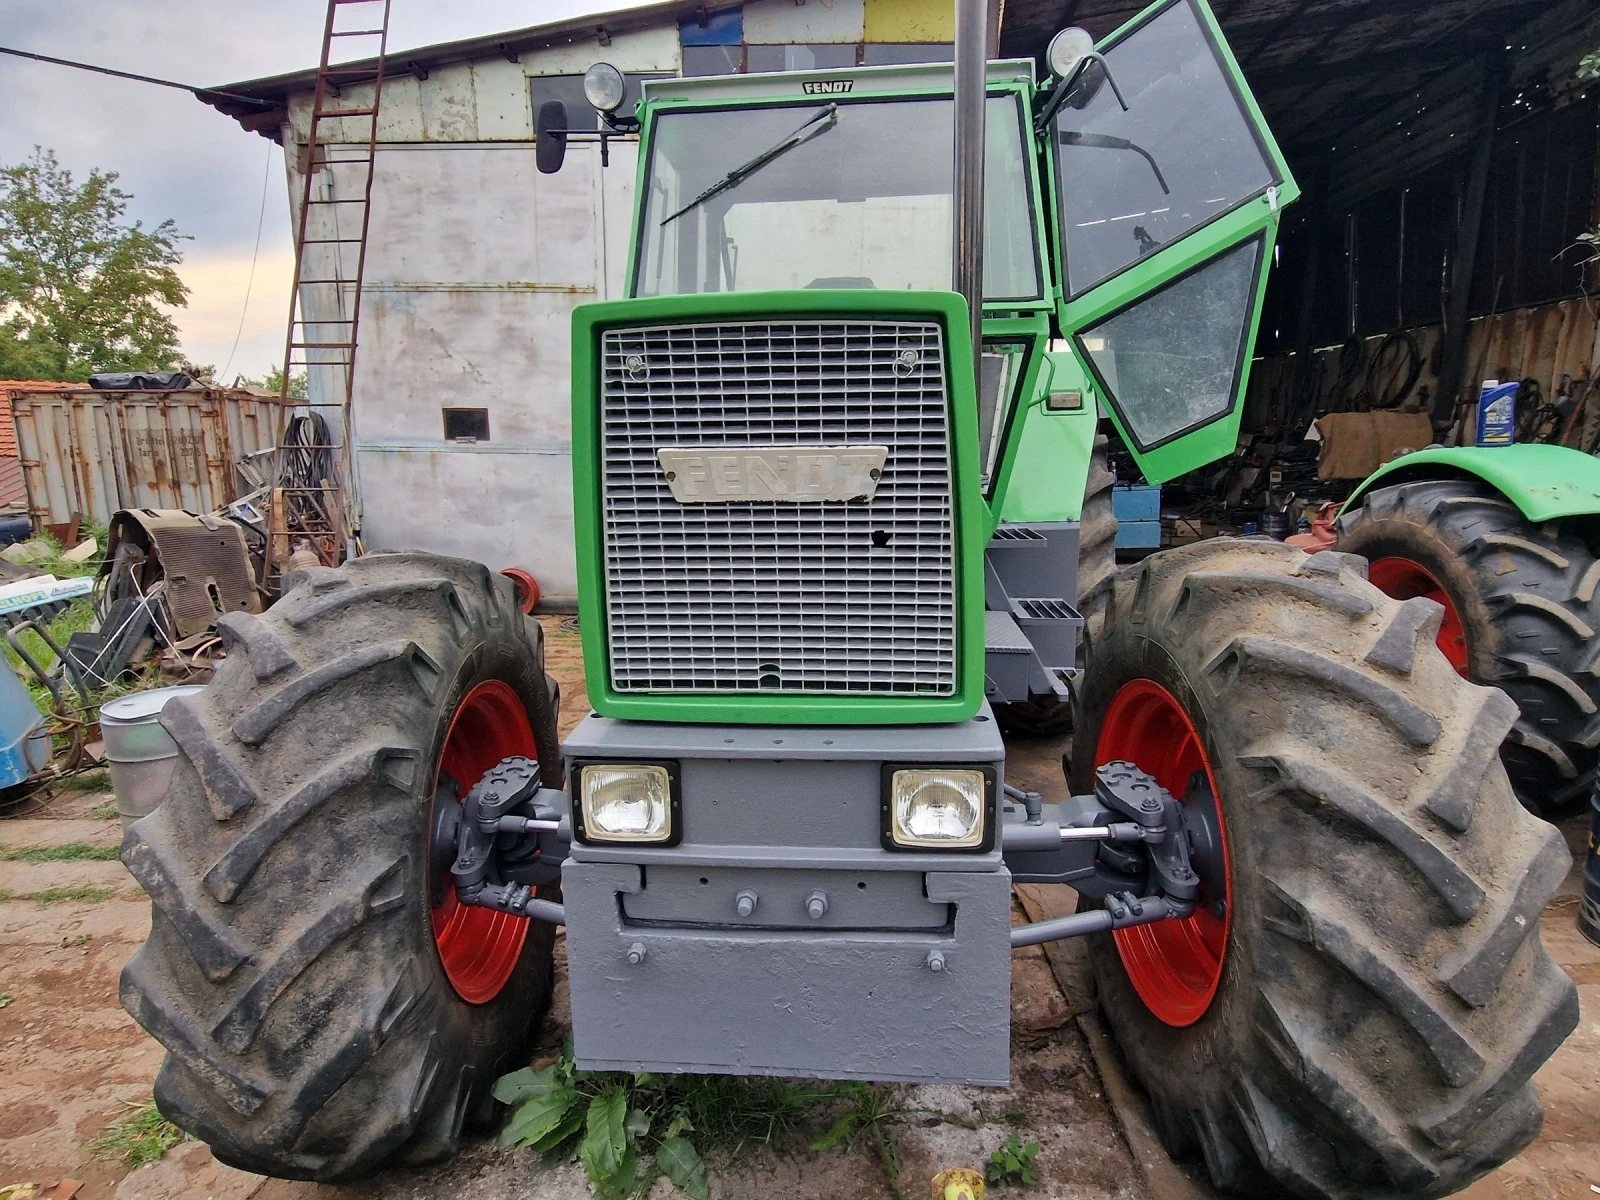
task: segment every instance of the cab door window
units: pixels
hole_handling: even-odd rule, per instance
[[[1077,334],[1077,342],[1107,397],[1139,451],[1153,449],[1228,412],[1239,387],[1261,260],[1262,241],[1259,237],[1234,248]]]
[[[1216,47],[1190,0],[1177,0],[1104,50],[1105,59],[1129,109],[1124,111],[1098,65],[1092,62],[1056,116],[1051,134],[1058,163],[1060,218],[1069,297],[1075,297],[1264,192],[1279,180]]]

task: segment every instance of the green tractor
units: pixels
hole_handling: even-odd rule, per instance
[[[1219,1187],[1250,1197],[1423,1197],[1449,1194],[1519,1151],[1542,1121],[1531,1077],[1577,1022],[1575,990],[1539,943],[1538,915],[1570,864],[1561,837],[1518,805],[1495,749],[1518,715],[1504,693],[1466,681],[1435,646],[1439,606],[1373,588],[1360,558],[1249,539],[1194,544],[1114,575],[1104,534],[1102,410],[1152,481],[1170,478],[1230,451],[1280,214],[1297,189],[1204,0],[1162,0],[1097,47],[1078,29],[1057,36],[1042,84],[1031,61],[982,62],[981,5],[963,6],[956,63],[646,82],[636,119],[641,161],[628,299],[579,308],[573,326],[574,475],[588,715],[562,744],[538,626],[519,612],[510,582],[478,564],[419,553],[381,553],[293,575],[270,612],[223,619],[229,653],[210,688],[162,718],[183,753],[167,801],[128,832],[122,857],[155,902],[151,936],[122,975],[123,1004],[168,1050],[155,1089],[161,1111],[231,1164],[277,1176],[331,1180],[440,1159],[494,1115],[490,1084],[524,1063],[552,988],[552,932],[564,924],[576,1061],[581,1068],[1006,1085],[1012,948],[1086,935],[1100,1004],[1174,1154],[1200,1157]],[[1067,798],[1054,804],[1009,782],[995,706],[1055,703],[1074,712]],[[1012,928],[1012,882],[1071,885],[1082,901],[1075,915]],[[540,114],[542,167],[559,170],[566,119],[558,104]],[[621,78],[600,63],[587,91],[602,112],[622,101]]]
[[[1461,675],[1478,683],[1500,688],[1516,702],[1518,714],[1500,751],[1518,798],[1535,814],[1556,820],[1584,808],[1595,789],[1600,750],[1600,595],[1600,461],[1575,449],[1532,444],[1489,447],[1431,448],[1390,462],[1361,485],[1340,514],[1338,548],[1369,558],[1369,580],[1395,598],[1427,597],[1442,606],[1437,645]]]

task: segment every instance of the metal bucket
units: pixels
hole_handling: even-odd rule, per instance
[[[1591,798],[1591,828],[1584,868],[1583,891],[1577,922],[1579,931],[1590,941],[1600,946],[1600,788]]]
[[[107,702],[100,710],[100,725],[118,810],[124,827],[153,811],[164,799],[175,768],[178,752],[176,744],[159,724],[160,713],[170,699],[200,692],[204,685],[181,685],[150,690]]]

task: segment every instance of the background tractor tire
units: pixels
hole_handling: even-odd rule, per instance
[[[560,780],[559,741],[538,626],[519,611],[513,581],[462,560],[410,553],[375,555],[291,577],[291,590],[264,615],[230,614],[221,623],[229,654],[204,693],[168,704],[161,721],[182,752],[164,804],[128,830],[121,857],[154,901],[152,931],[121,976],[122,1004],[168,1051],[154,1088],[159,1110],[231,1166],[280,1177],[337,1182],[392,1164],[422,1164],[453,1153],[465,1123],[492,1113],[488,1090],[499,1073],[523,1065],[551,990],[553,926],[456,906],[447,873],[453,847],[430,856],[436,781],[444,764],[464,793],[489,766],[512,752],[539,758],[549,782]]]
[[[1223,822],[1226,908],[1210,913],[1217,957],[1150,954],[1207,927],[1173,922],[1090,939],[1099,1009],[1152,1102],[1159,1131],[1174,1156],[1200,1156],[1220,1189],[1245,1196],[1377,1200],[1447,1196],[1512,1156],[1537,1135],[1543,1113],[1529,1078],[1577,1023],[1576,990],[1539,943],[1539,914],[1572,863],[1560,834],[1519,807],[1495,750],[1517,713],[1505,694],[1463,681],[1434,646],[1439,609],[1423,600],[1395,601],[1364,582],[1361,559],[1328,551],[1310,556],[1272,541],[1222,539],[1160,553],[1118,580],[1080,707],[1072,790],[1090,791],[1096,762],[1127,756],[1195,804],[1193,784],[1211,777]],[[1130,720],[1129,697],[1167,696],[1170,720]],[[1172,748],[1186,731],[1204,767],[1193,774]]]
[[[1117,570],[1115,541],[1118,525],[1112,506],[1113,475],[1108,463],[1108,439],[1104,434],[1095,437],[1080,520],[1077,610],[1085,619],[1084,635],[1078,645],[1078,666],[1083,669],[1089,640],[1098,633],[1103,621],[1111,584]],[[1007,732],[1032,737],[1047,737],[1063,735],[1072,729],[1072,706],[1050,697],[995,706],[997,720]]]
[[[1340,520],[1338,549],[1368,558],[1372,582],[1401,598],[1422,594],[1448,603],[1445,631],[1460,629],[1454,657],[1472,681],[1502,689],[1516,702],[1520,713],[1500,753],[1522,804],[1537,815],[1556,820],[1584,808],[1594,787],[1600,747],[1600,586],[1600,561],[1583,541],[1556,521],[1535,526],[1491,486],[1471,480],[1434,480],[1377,489]],[[1402,564],[1423,568],[1428,579]]]

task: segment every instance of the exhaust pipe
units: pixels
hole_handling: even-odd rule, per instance
[[[954,229],[953,233],[954,287],[965,299],[969,307],[975,378],[981,378],[982,256],[985,144],[985,103],[988,21],[988,0],[955,0],[954,127]]]

